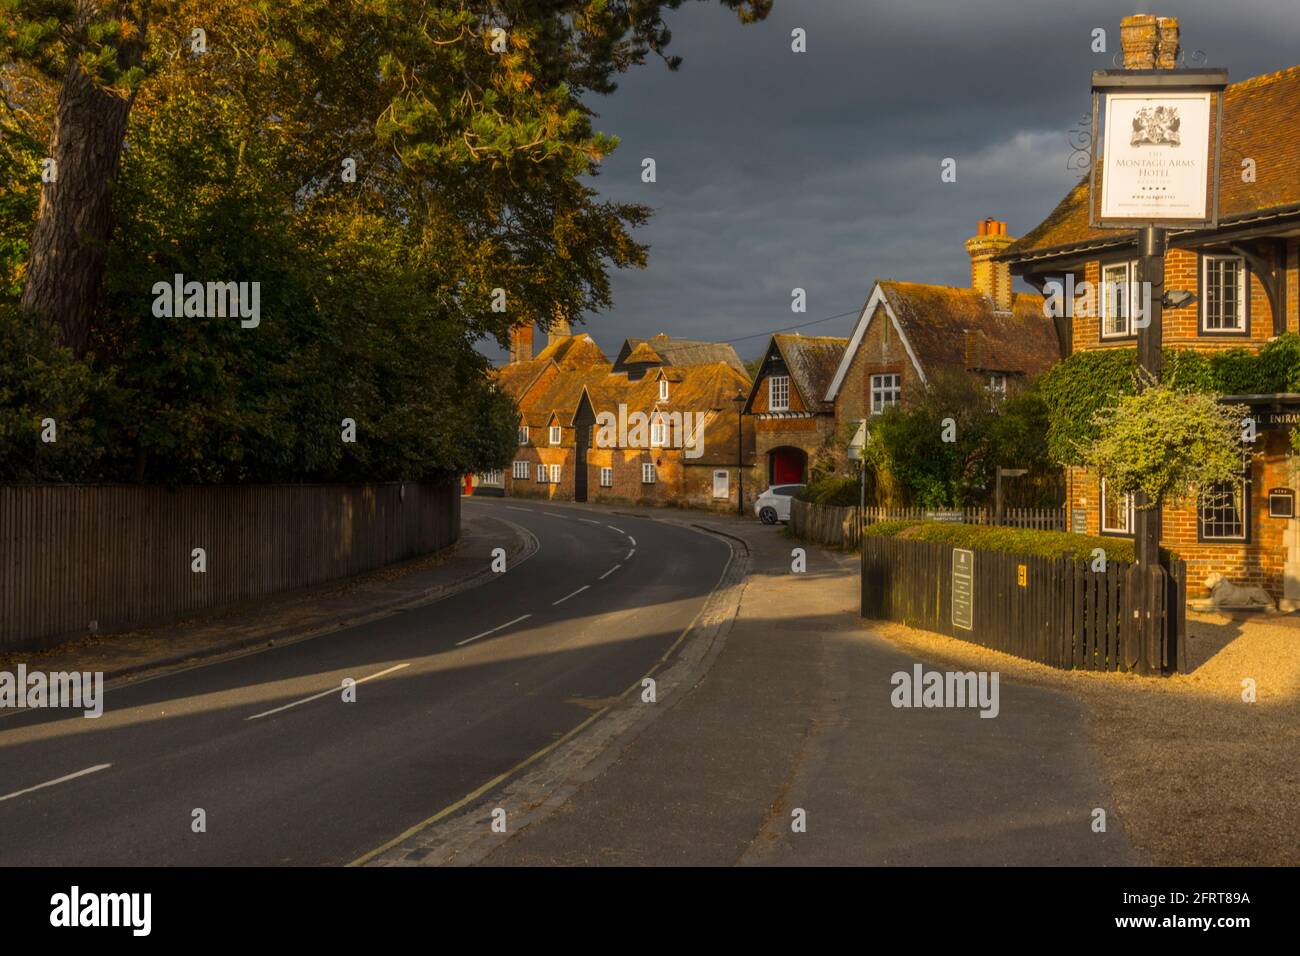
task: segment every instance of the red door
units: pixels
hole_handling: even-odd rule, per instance
[[[804,464],[807,456],[801,450],[792,448],[780,448],[771,451],[771,485],[795,484],[802,483],[804,479]]]

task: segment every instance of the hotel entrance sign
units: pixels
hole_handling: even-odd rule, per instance
[[[1124,70],[1095,72],[1093,76],[1093,143],[1099,146],[1102,159],[1091,165],[1090,226],[1132,229],[1139,226],[1217,227],[1222,118],[1222,91],[1228,78],[1225,70]],[[1104,107],[1104,137],[1098,145],[1097,133],[1102,113]]]

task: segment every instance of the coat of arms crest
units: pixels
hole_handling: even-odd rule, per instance
[[[1160,105],[1155,107],[1144,107],[1134,115],[1131,145],[1176,146],[1180,145],[1180,121],[1177,107]]]

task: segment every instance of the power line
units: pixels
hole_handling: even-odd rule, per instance
[[[723,341],[727,343],[734,343],[756,338],[766,337],[776,333],[796,330],[860,313],[860,308],[808,322],[748,335]]]

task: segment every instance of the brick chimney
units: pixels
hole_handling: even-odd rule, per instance
[[[571,328],[566,314],[562,310],[557,304],[548,330],[548,345],[554,343],[560,339],[571,335]]]
[[[1138,14],[1124,18],[1121,22],[1121,44],[1123,52],[1125,69],[1176,69],[1179,52],[1179,27],[1177,17],[1158,17],[1148,14]]]
[[[510,330],[510,363],[516,363],[530,361],[534,356],[533,336],[534,332],[533,323],[519,324]]]
[[[971,260],[972,288],[984,294],[991,302],[996,312],[1007,313],[1012,311],[1013,299],[1010,267],[1008,263],[995,261],[994,257],[1002,252],[1016,240],[1007,235],[1007,223],[989,218],[979,223],[977,235],[967,240],[965,245]]]

